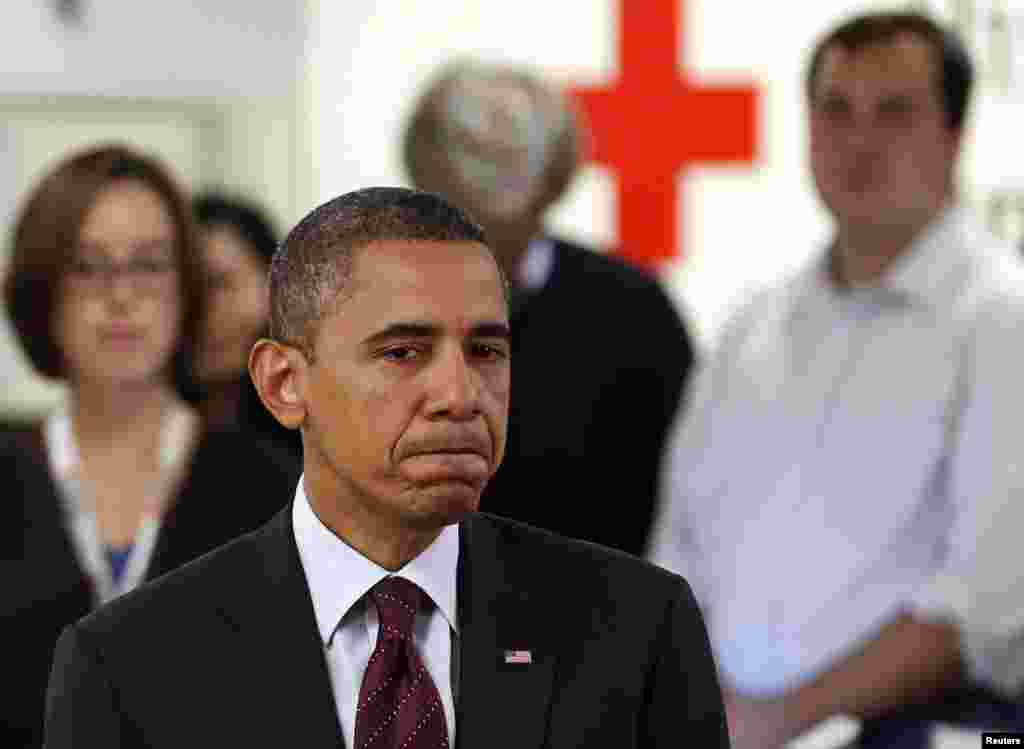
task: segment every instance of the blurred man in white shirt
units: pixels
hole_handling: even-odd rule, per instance
[[[822,40],[813,56],[807,79],[811,165],[818,192],[835,220],[835,239],[810,267],[756,299],[730,322],[718,350],[697,380],[689,406],[669,445],[663,477],[661,516],[648,553],[653,560],[691,579],[706,615],[725,687],[734,747],[777,747],[831,715],[893,716],[910,704],[943,698],[968,683],[1013,690],[1021,669],[1008,658],[1014,634],[1024,626],[1012,602],[1024,600],[1004,550],[996,552],[990,528],[1016,525],[1014,502],[1024,489],[1024,477],[1017,472],[1019,426],[1024,419],[1019,390],[1024,363],[1018,336],[1024,325],[1024,276],[1012,253],[981,231],[954,199],[954,177],[972,78],[971,62],[957,40],[922,15],[874,14],[849,21]],[[867,724],[861,745],[870,745],[873,724]]]

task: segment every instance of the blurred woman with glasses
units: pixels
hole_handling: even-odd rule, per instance
[[[54,644],[62,628],[95,607],[269,520],[298,477],[276,451],[237,431],[207,429],[193,408],[181,399],[174,379],[184,353],[191,348],[206,296],[189,206],[162,165],[149,156],[121,146],[105,146],[75,154],[45,176],[25,203],[15,228],[9,268],[3,289],[7,309],[24,350],[41,374],[67,383],[68,399],[36,427],[12,433],[0,446],[0,619],[7,653],[0,668],[0,746],[39,746],[45,690]]]

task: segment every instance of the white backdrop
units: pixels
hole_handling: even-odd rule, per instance
[[[307,15],[302,1],[252,2],[248,0],[77,0],[81,11],[79,19],[65,22],[57,12],[58,0],[5,0],[0,28],[0,93],[41,94],[81,94],[153,98],[238,94],[260,95],[286,89],[302,67]]]

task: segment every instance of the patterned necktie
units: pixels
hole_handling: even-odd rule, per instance
[[[429,598],[415,583],[399,577],[388,577],[373,587],[369,594],[379,613],[379,631],[376,646],[367,665],[360,691],[355,724],[354,749],[447,749],[449,745],[445,716],[439,693],[415,647],[412,631],[416,613],[433,605]]]

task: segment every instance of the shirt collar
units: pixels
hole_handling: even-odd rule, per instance
[[[948,305],[963,280],[962,267],[966,257],[967,243],[966,231],[968,218],[964,209],[953,206],[947,208],[930,223],[914,241],[906,253],[896,260],[883,279],[882,286],[933,306]]]
[[[538,238],[530,241],[528,246],[520,261],[519,276],[519,281],[525,289],[533,291],[538,290],[544,286],[551,274],[554,263],[554,242],[549,238]]]
[[[69,411],[66,404],[61,402],[48,416],[44,422],[43,429],[49,464],[54,475],[58,481],[70,480],[74,474],[78,464],[78,452],[73,436]]]
[[[936,307],[948,306],[964,279],[963,269],[971,248],[970,223],[966,209],[953,205],[944,209],[924,228],[878,282],[856,289],[864,292]],[[826,251],[814,265],[809,279],[819,292],[824,291],[831,297],[837,293],[829,274],[830,251]]]
[[[329,641],[342,620],[373,586],[389,575],[396,574],[415,583],[430,597],[453,631],[457,631],[456,602],[456,579],[459,550],[459,525],[448,525],[430,546],[395,574],[366,558],[339,538],[316,516],[304,490],[304,476],[299,481],[293,506],[293,527],[299,554],[309,586],[319,631],[324,644]]]
[[[70,400],[66,399],[58,403],[43,422],[43,433],[49,464],[57,481],[71,481],[75,479],[80,458],[72,422]],[[159,454],[159,466],[162,473],[167,475],[181,469],[190,454],[189,450],[198,427],[197,417],[188,407],[178,403],[171,403],[162,416]]]

